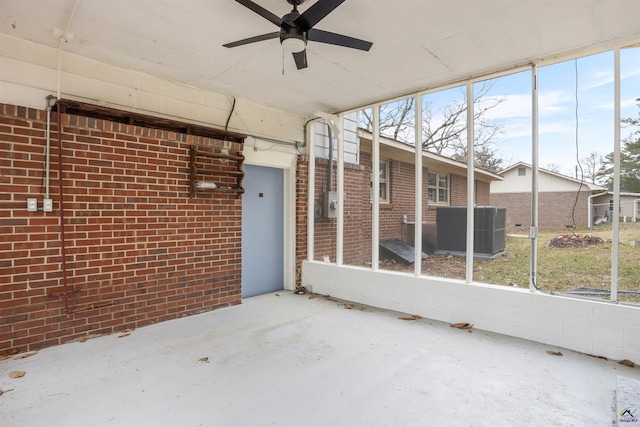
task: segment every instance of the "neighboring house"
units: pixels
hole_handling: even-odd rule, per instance
[[[353,265],[360,265],[371,260],[372,200],[372,173],[371,168],[372,134],[362,129],[357,129],[357,135],[352,128],[350,138],[345,130],[345,189],[344,262]],[[380,137],[380,213],[379,240],[399,239],[413,245],[415,217],[415,154],[413,146],[388,138]],[[424,151],[423,158],[422,203],[423,240],[435,246],[435,225],[437,208],[445,206],[467,206],[467,167],[465,163]],[[316,132],[316,164],[315,197],[316,214],[314,248],[315,259],[321,260],[327,257],[335,261],[335,221],[323,214],[323,196],[328,189],[328,141],[323,125],[318,125]],[[497,174],[480,169],[475,169],[475,204],[488,205],[490,201],[490,182],[502,180]],[[336,191],[335,173],[336,161],[332,164],[333,176],[331,191]]]
[[[613,214],[613,191],[608,191],[605,193],[600,193],[592,198],[592,225],[607,221],[611,221]],[[620,221],[625,222],[636,222],[640,216],[640,193],[620,192],[620,203],[618,211]]]
[[[576,179],[554,172],[539,168],[538,183],[539,194],[538,199],[538,226],[542,229],[557,229],[569,227],[587,227],[594,224],[595,218],[600,217],[609,220],[611,216],[609,203],[613,201],[612,195],[605,187]],[[491,205],[506,208],[506,226],[508,231],[527,229],[531,224],[531,202],[532,166],[521,161],[500,172],[504,180],[491,182]],[[632,202],[640,196],[627,193],[621,199],[621,210],[621,216],[625,215],[629,218],[633,218],[633,211],[634,205],[637,213],[637,205]]]

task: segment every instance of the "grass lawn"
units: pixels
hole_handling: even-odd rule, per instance
[[[572,230],[550,233],[540,233],[538,240],[537,286],[543,290],[558,292],[568,292],[578,288],[589,288],[609,290],[611,282],[612,227],[609,223],[596,227],[592,230],[577,230],[575,234],[590,234],[602,238],[605,243],[581,248],[563,248],[549,247],[550,240],[561,234],[573,234]],[[508,236],[506,242],[506,254],[492,261],[475,260],[474,265],[474,281],[529,288],[529,281],[531,240],[525,236],[519,237]],[[618,285],[618,290],[640,291],[640,223],[620,223],[620,231]],[[639,297],[620,297],[619,300],[640,302]],[[632,242],[638,242],[634,247]]]

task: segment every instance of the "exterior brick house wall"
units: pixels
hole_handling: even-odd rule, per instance
[[[576,192],[541,192],[538,197],[539,211],[538,218],[541,230],[558,230],[573,226],[574,218],[576,227],[587,227],[588,199],[592,193],[588,191],[581,191],[576,199]],[[506,226],[508,232],[523,229],[527,230],[531,224],[531,193],[497,193],[491,194],[492,205],[506,208]],[[575,202],[575,210],[572,209]]]
[[[241,297],[241,199],[229,193],[201,193],[195,198],[189,198],[189,147],[193,145],[216,151],[224,149],[242,150],[241,143],[196,136],[65,114],[61,114],[64,224],[61,231],[57,138],[58,126],[56,114],[52,114],[50,191],[54,204],[53,212],[27,212],[26,198],[37,197],[42,204],[45,177],[46,111],[0,104],[0,251],[0,353],[12,347],[27,351],[94,335],[111,333],[240,303]],[[64,284],[62,233],[63,229],[66,272],[66,288]]]
[[[371,260],[371,248],[372,210],[370,198],[371,154],[366,152],[361,152],[360,165],[345,164],[345,198],[343,263],[349,265],[369,265]],[[403,234],[401,215],[407,215],[408,222],[414,222],[415,212],[414,203],[415,181],[415,168],[413,164],[395,160],[387,160],[389,164],[389,202],[380,204],[380,216],[379,239],[383,240],[396,238],[401,239]],[[331,262],[335,262],[336,250],[336,219],[322,218],[314,222],[314,259],[321,260],[327,255]],[[450,173],[450,206],[466,206],[466,177]],[[322,194],[326,188],[328,159],[316,158],[315,183],[315,196],[314,207],[322,206]],[[422,186],[423,212],[423,221],[435,222],[437,206],[428,204],[428,171],[425,167]],[[490,183],[475,180],[477,205],[488,205],[490,200]],[[304,167],[298,169],[299,179],[307,172],[308,164],[305,160]],[[333,191],[336,191],[336,162],[333,162]],[[299,234],[306,226],[306,222],[297,224]],[[406,236],[405,241],[413,241],[412,236]]]

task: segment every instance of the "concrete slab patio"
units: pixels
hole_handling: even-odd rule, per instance
[[[129,336],[111,335],[45,349],[28,358],[0,360],[0,426],[361,426],[609,426],[617,424],[616,401],[617,376],[640,379],[640,370],[563,349],[476,330],[455,329],[446,324],[425,319],[401,320],[404,314],[355,305],[350,310],[345,302],[284,291],[244,300],[242,305],[133,330]],[[9,378],[11,371],[25,371],[23,378]],[[562,356],[549,355],[547,351],[562,351]]]

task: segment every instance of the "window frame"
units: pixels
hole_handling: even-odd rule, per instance
[[[451,186],[450,174],[443,173],[432,171],[427,172],[427,199],[429,204],[440,205],[450,205],[450,184]],[[446,191],[446,201],[440,201],[440,196],[442,190]],[[446,188],[440,186],[440,178],[446,178]],[[431,185],[431,179],[430,179],[432,175],[435,176],[435,185]],[[431,194],[432,194],[431,190],[435,190],[435,200],[432,200]]]
[[[389,188],[390,178],[389,174],[390,172],[390,160],[386,159],[380,159],[377,173],[380,174],[380,170],[384,167],[385,175],[384,180],[380,175],[379,179],[380,189],[379,204],[390,204],[390,192]],[[373,203],[373,171],[370,176],[370,202]]]

